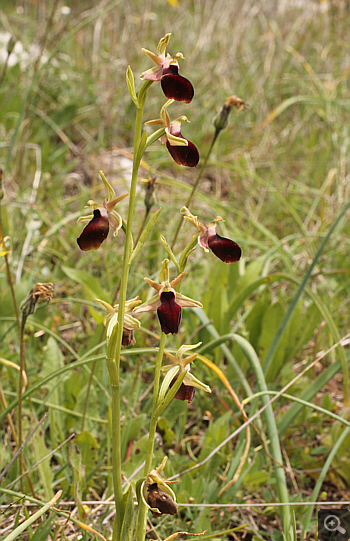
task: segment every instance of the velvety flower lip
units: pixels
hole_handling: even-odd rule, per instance
[[[190,81],[178,73],[178,67],[174,65],[170,65],[168,69],[164,69],[163,72],[164,74],[161,79],[161,86],[163,91],[165,95],[168,99],[173,99],[176,101],[183,101],[186,103],[190,103],[194,96],[194,89]]]
[[[199,161],[199,154],[198,150],[195,145],[191,142],[187,140],[188,144],[187,146],[175,146],[171,145],[167,139],[166,145],[168,150],[175,162],[179,165],[190,167],[196,167]],[[182,135],[178,136],[182,138]]]
[[[216,232],[217,222],[223,221],[221,217],[216,217],[208,226],[204,226],[198,219],[198,217],[193,215],[186,207],[181,207],[181,213],[183,214],[184,218],[191,222],[198,230],[198,244],[207,252],[210,250],[222,261],[226,263],[230,263],[239,261],[242,255],[242,251],[238,244],[230,239],[221,236]]]
[[[231,240],[227,238],[221,237],[216,233],[210,237],[208,234],[208,245],[211,251],[221,260],[226,263],[236,262],[240,260],[242,253],[242,251],[238,244]]]
[[[149,69],[141,74],[141,80],[161,81],[161,86],[165,96],[169,99],[173,99],[177,101],[183,101],[186,103],[190,103],[194,95],[194,90],[192,85],[189,80],[179,75],[178,70],[179,72],[178,58],[184,58],[182,53],[178,53],[174,56],[168,55],[170,54],[165,55],[165,51],[171,35],[169,32],[159,41],[156,53],[153,53],[145,48],[141,50],[155,63],[155,67]]]
[[[158,283],[148,278],[144,278],[149,285],[157,291],[157,294],[147,301],[136,308],[133,312],[135,314],[146,312],[152,312],[157,311],[158,318],[160,323],[162,332],[166,334],[177,334],[178,332],[181,319],[182,307],[202,307],[201,303],[185,296],[180,293],[175,291],[175,288],[181,281],[186,274],[184,271],[169,283],[169,267],[168,269],[169,260],[165,259],[162,264],[162,268],[160,272],[160,282]]]
[[[167,109],[174,100],[170,99],[162,108],[160,112],[160,118],[146,122],[149,125],[159,125],[159,124],[165,128],[165,132],[161,139],[162,143],[166,144],[168,150],[174,160],[177,164],[189,167],[196,167],[199,161],[199,153],[197,147],[183,136],[181,132],[181,122],[185,121],[189,122],[186,116],[182,116],[172,121],[170,119]]]
[[[157,307],[157,312],[161,327],[162,332],[166,334],[177,334],[181,320],[182,310],[180,305],[175,302],[176,294],[172,291],[163,291],[160,295],[160,300],[161,304]]]
[[[83,216],[78,219],[78,222],[88,222],[88,225],[86,226],[77,240],[78,246],[82,251],[86,251],[99,248],[108,235],[109,227],[111,227],[113,231],[113,235],[117,236],[119,230],[122,226],[122,218],[114,209],[117,203],[129,195],[127,193],[117,197],[113,188],[105,177],[102,171],[100,171],[100,175],[107,190],[108,196],[101,206],[91,199],[86,206],[92,206],[93,210],[93,215]]]
[[[79,248],[83,251],[87,251],[93,249],[98,249],[101,245],[103,241],[107,238],[109,230],[109,224],[108,220],[107,213],[104,209],[97,209],[93,211],[93,218],[84,229],[77,241]]]
[[[141,497],[144,503],[154,516],[159,517],[164,514],[174,515],[178,511],[177,507],[176,496],[170,487],[166,481],[161,475],[161,473],[165,466],[167,460],[167,456],[165,456],[161,464],[156,468],[150,471],[145,480],[142,484],[140,492],[141,493]]]

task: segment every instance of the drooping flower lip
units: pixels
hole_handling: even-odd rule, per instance
[[[167,139],[166,144],[168,150],[175,162],[179,165],[190,167],[196,167],[199,161],[199,153],[197,148],[192,142],[187,140],[188,144],[187,146],[177,146],[171,145]],[[181,136],[183,139],[186,139]]]
[[[195,387],[182,383],[180,387],[174,396],[174,398],[191,403],[194,397],[195,393]],[[172,381],[169,386],[170,388],[174,385],[177,378],[177,375]]]
[[[84,229],[81,234],[77,241],[79,247],[82,251],[86,251],[99,248],[104,240],[107,238],[109,230],[109,224],[107,210],[100,208],[102,209],[95,209],[93,212],[93,218]]]
[[[222,237],[216,233],[216,234],[212,236],[208,236],[208,246],[213,253],[221,260],[226,263],[236,262],[240,260],[242,253],[242,251],[238,244],[231,240],[226,238]]]
[[[182,311],[181,306],[175,302],[175,295],[174,291],[163,291],[160,295],[160,300],[161,304],[157,307],[157,312],[162,332],[165,334],[177,334],[178,332],[181,319]]]
[[[194,89],[190,81],[178,73],[178,66],[170,64],[168,68],[163,68],[163,74],[161,78],[161,86],[163,91],[165,95],[168,99],[173,99],[176,101],[182,101],[186,103],[190,103],[194,96]]]

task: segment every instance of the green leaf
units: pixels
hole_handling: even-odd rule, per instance
[[[67,277],[83,286],[86,295],[89,301],[98,298],[107,302],[109,301],[109,296],[105,290],[100,286],[100,280],[90,275],[87,271],[74,269],[65,266],[61,266],[62,270],[67,276]]]
[[[127,490],[123,495],[123,499],[124,507],[125,511],[122,523],[121,532],[121,538],[120,536],[121,541],[133,541],[134,511],[134,504],[133,499],[132,486],[130,485]]]
[[[85,489],[86,481],[85,468],[83,464],[81,451],[79,449],[75,441],[71,441],[69,457],[73,472],[74,498],[77,505],[80,519],[84,519],[85,512],[82,504],[83,496],[83,490]]]
[[[81,453],[82,461],[85,468],[86,478],[95,467],[98,461],[98,452],[99,446],[97,442],[93,436],[87,431],[83,431],[75,438],[75,442],[77,446]]]
[[[161,211],[161,209],[160,209],[154,213],[149,220],[146,225],[142,232],[138,241],[133,251],[130,259],[130,263],[132,262],[144,245],[149,235],[153,229]]]
[[[128,66],[126,73],[126,78],[128,89],[130,96],[136,107],[139,107],[139,104],[135,89],[134,75],[130,66]]]
[[[87,299],[91,301],[97,298],[103,300],[107,302],[110,300],[108,294],[100,285],[100,281],[96,278],[90,275],[87,271],[70,268],[63,265],[61,268],[67,277],[83,286],[85,295]],[[104,315],[94,309],[91,305],[87,305],[90,313],[97,323],[102,323],[104,319]]]
[[[50,458],[48,458],[42,462],[38,466],[38,468],[41,484],[43,488],[45,497],[46,500],[50,500],[53,496],[53,491],[51,487],[53,480],[53,474],[50,465]],[[34,433],[31,441],[35,460],[35,462],[38,462],[48,455],[49,451],[45,444],[44,437],[44,433],[41,427]],[[38,422],[36,418],[32,417],[32,424],[36,424]]]
[[[285,312],[284,308],[280,302],[276,302],[268,308],[263,318],[262,324],[262,328],[259,341],[259,350],[262,362],[265,357],[272,342],[280,323],[284,316]],[[269,381],[273,381],[278,374],[283,364],[285,349],[287,345],[287,337],[285,333],[280,342],[279,347],[275,354],[274,361],[266,377]]]

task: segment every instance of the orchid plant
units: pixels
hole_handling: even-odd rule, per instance
[[[118,303],[114,306],[102,300],[96,299],[107,311],[105,322],[107,333],[107,348],[106,359],[112,390],[112,458],[114,493],[116,510],[112,541],[145,541],[148,510],[155,516],[177,513],[176,495],[161,474],[165,466],[166,456],[159,466],[153,465],[153,452],[158,418],[173,398],[192,402],[196,388],[207,393],[211,389],[192,374],[191,367],[198,354],[186,354],[200,345],[182,345],[175,355],[165,349],[167,335],[178,334],[183,307],[202,307],[199,301],[191,299],[178,291],[178,287],[186,275],[185,268],[188,258],[197,241],[206,252],[210,251],[222,261],[228,263],[239,261],[242,249],[233,241],[219,236],[216,232],[217,223],[223,220],[218,216],[206,227],[185,206],[181,210],[183,217],[194,225],[198,231],[177,261],[163,236],[161,240],[175,266],[178,275],[170,279],[169,258],[163,261],[158,282],[145,277],[148,285],[156,291],[155,295],[143,302],[137,297],[127,300],[128,279],[130,266],[146,241],[159,215],[159,210],[151,217],[135,244],[133,234],[133,223],[138,172],[141,160],[148,147],[158,139],[165,144],[173,160],[181,166],[194,167],[199,163],[199,153],[195,145],[181,134],[181,122],[187,121],[185,115],[171,122],[168,110],[174,101],[191,102],[194,96],[193,87],[189,80],[180,75],[178,60],[183,58],[183,53],[165,54],[171,34],[166,34],[159,42],[156,53],[142,50],[156,65],[141,74],[143,82],[140,89],[136,95],[134,76],[130,66],[127,71],[127,83],[130,95],[136,109],[132,178],[129,193],[116,197],[115,191],[101,171],[100,174],[108,196],[101,205],[90,200],[87,205],[93,208],[93,214],[79,219],[78,222],[88,222],[77,241],[81,250],[86,251],[98,249],[107,237],[111,227],[115,237],[122,227],[125,233],[123,262]],[[119,376],[122,347],[136,344],[134,333],[140,330],[138,316],[148,312],[157,312],[161,333],[154,373],[153,402],[143,476],[133,488],[130,484],[125,493],[122,486],[120,380]],[[161,126],[149,137],[143,127],[143,115],[147,94],[152,84],[159,81],[167,100],[160,110],[160,118],[145,124]],[[117,204],[128,195],[128,213],[125,221],[114,209]],[[136,522],[134,518],[134,492],[136,492],[138,502]]]

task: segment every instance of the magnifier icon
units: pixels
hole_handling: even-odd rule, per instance
[[[332,532],[337,531],[341,533],[342,535],[346,534],[346,531],[341,525],[339,517],[335,515],[329,515],[325,518],[324,522],[324,526],[328,531]]]

